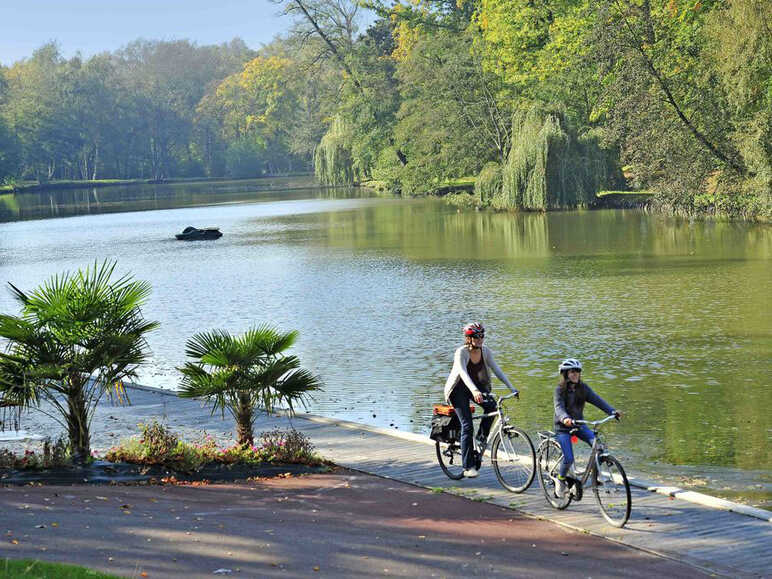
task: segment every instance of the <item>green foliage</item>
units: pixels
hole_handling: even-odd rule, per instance
[[[122,380],[135,377],[137,367],[145,362],[147,355],[146,334],[156,328],[159,324],[144,319],[140,311],[150,293],[150,284],[133,280],[129,274],[116,280],[112,278],[116,264],[106,261],[83,270],[55,276],[29,294],[10,284],[14,296],[22,308],[22,316],[0,315],[0,337],[7,341],[7,351],[0,354],[0,400],[27,408],[38,408],[44,400],[53,407],[67,431],[75,462],[84,462],[90,459],[90,424],[94,412],[104,393],[123,395]]]
[[[458,193],[450,193],[444,196],[444,201],[448,204],[464,209],[475,209],[481,207],[482,205],[480,198],[476,193],[471,194],[466,192],[460,192]]]
[[[140,425],[143,433],[138,437],[134,437],[107,451],[104,458],[109,461],[146,465],[160,465],[172,469],[185,472],[195,471],[208,464],[232,464],[255,465],[266,462],[275,463],[302,464],[316,465],[323,464],[324,460],[314,452],[314,447],[307,436],[293,429],[276,429],[259,434],[259,445],[239,444],[228,447],[220,447],[211,436],[207,435],[200,442],[192,443],[181,440],[164,425],[154,422],[149,425]]]
[[[320,183],[333,186],[351,185],[360,180],[362,174],[351,153],[350,136],[346,129],[346,124],[342,117],[338,116],[333,120],[328,131],[322,138],[314,153],[314,168],[316,176]]]
[[[500,164],[496,162],[490,162],[483,167],[475,182],[474,189],[475,194],[484,205],[490,205],[493,199],[502,194],[503,182],[502,168]]]
[[[615,184],[612,165],[609,161],[608,156],[590,136],[579,138],[569,126],[566,116],[560,111],[533,108],[516,113],[513,118],[513,144],[503,170],[501,194],[493,197],[492,205],[497,208],[537,210],[582,206],[590,204],[595,199],[595,193],[605,187]]]
[[[247,137],[236,141],[229,144],[225,153],[226,176],[234,178],[242,178],[257,177],[263,174],[265,170],[265,163],[264,158],[265,150],[264,146]]]
[[[309,392],[319,389],[321,385],[319,378],[301,367],[298,356],[283,353],[297,340],[297,332],[282,333],[272,327],[266,325],[249,330],[241,336],[234,336],[223,330],[195,334],[186,344],[186,354],[196,361],[186,363],[180,370],[183,375],[179,396],[187,398],[203,398],[213,406],[213,410],[228,411],[236,421],[239,444],[252,444],[254,415],[256,409],[261,408],[270,413],[277,404],[286,404],[291,413],[296,403],[304,404]]]
[[[397,73],[400,84],[402,102],[397,116],[398,122],[394,129],[394,139],[409,161],[405,166],[395,168],[404,193],[420,193],[430,191],[448,179],[478,173],[486,161],[505,158],[509,148],[510,132],[509,114],[511,103],[499,98],[501,81],[483,67],[477,34],[473,31],[461,34],[443,28],[429,32],[419,28],[408,33],[403,31]]]
[[[31,57],[0,70],[0,177],[38,181],[107,177],[164,179],[173,176],[248,176],[313,169],[323,185],[345,185],[374,179],[403,194],[445,193],[444,182],[465,175],[480,175],[478,195],[484,205],[541,209],[585,204],[599,187],[657,190],[656,207],[670,211],[768,220],[772,214],[772,39],[769,33],[768,0],[570,0],[558,2],[515,0],[367,2],[379,16],[362,35],[357,26],[358,3],[347,1],[284,2],[287,12],[300,17],[292,33],[254,52],[238,39],[221,46],[197,46],[187,41],[137,41],[114,53],[65,60],[53,42],[40,47]],[[535,143],[511,132],[514,111],[520,122],[531,108],[560,112],[532,126]],[[502,168],[502,185],[492,169],[483,168],[495,160]],[[612,166],[627,165],[624,184]]]

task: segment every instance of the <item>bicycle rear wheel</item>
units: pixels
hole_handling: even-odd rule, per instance
[[[459,442],[445,443],[438,440],[436,443],[436,453],[439,464],[446,475],[453,480],[458,480],[463,478],[464,467],[463,469],[461,450]]]
[[[493,440],[491,450],[491,459],[497,479],[504,488],[514,493],[522,493],[531,485],[535,474],[535,454],[532,442],[526,432],[516,427],[507,427],[496,433]]]
[[[628,520],[631,512],[631,496],[629,483],[623,468],[617,459],[608,455],[599,458],[600,470],[595,472],[595,483],[593,487],[594,493],[604,517],[610,524],[622,528]]]
[[[536,457],[539,483],[549,504],[555,508],[561,510],[567,508],[572,499],[570,492],[566,492],[563,497],[558,497],[555,493],[556,480],[559,474],[559,470],[563,460],[563,453],[557,441],[553,439],[544,439],[539,446]]]

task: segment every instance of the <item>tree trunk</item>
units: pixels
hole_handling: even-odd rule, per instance
[[[245,394],[240,394],[236,417],[238,445],[254,445],[254,437],[252,428],[253,424],[253,409],[249,395]]]
[[[99,147],[98,143],[94,146],[93,167],[93,171],[91,177],[92,181],[97,179],[97,169],[99,157]]]
[[[68,412],[67,417],[68,433],[72,454],[73,464],[82,465],[86,464],[90,457],[90,435],[88,421],[88,410],[84,391],[78,380],[71,380],[71,386],[67,396]]]

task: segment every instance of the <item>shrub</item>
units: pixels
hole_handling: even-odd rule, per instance
[[[0,449],[0,468],[8,468],[22,470],[38,470],[57,467],[68,466],[72,464],[72,457],[69,445],[65,439],[61,437],[54,440],[48,438],[44,439],[42,452],[38,453],[32,450],[25,450],[23,455],[18,455],[6,449]]]
[[[488,205],[493,198],[501,194],[503,184],[502,169],[498,163],[494,162],[489,162],[483,168],[475,180],[474,192],[484,205]]]
[[[308,437],[294,429],[284,430],[279,428],[260,434],[261,447],[258,451],[265,456],[264,460],[270,462],[305,463],[319,462],[320,458],[314,452],[314,446]]]

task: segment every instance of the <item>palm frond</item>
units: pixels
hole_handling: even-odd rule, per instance
[[[196,334],[186,342],[186,356],[193,358],[200,359],[212,352],[221,351],[227,344],[233,340],[230,334],[224,330],[214,330],[209,332],[202,332]]]
[[[221,329],[196,334],[186,343],[186,353],[196,362],[188,362],[179,369],[182,374],[180,396],[206,399],[217,408],[227,409],[236,417],[243,414],[244,405],[260,406],[270,411],[276,402],[284,402],[292,408],[294,403],[304,401],[309,391],[320,388],[321,381],[309,372],[300,368],[300,360],[295,355],[285,356],[281,353],[294,343],[298,335],[296,331],[283,333],[268,325],[262,325],[251,329],[239,336],[233,336]]]

